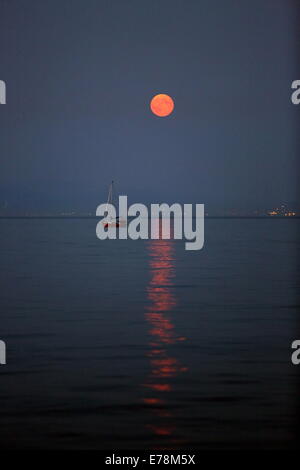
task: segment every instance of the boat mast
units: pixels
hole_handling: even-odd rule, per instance
[[[109,187],[108,198],[106,206],[106,210],[107,212],[107,208],[108,204],[112,204],[113,202],[113,184],[114,182],[112,181]]]

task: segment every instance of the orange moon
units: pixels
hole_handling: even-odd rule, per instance
[[[156,115],[160,117],[164,117],[169,115],[173,112],[174,108],[174,102],[172,98],[168,95],[164,94],[158,94],[152,98],[150,105],[151,111]]]

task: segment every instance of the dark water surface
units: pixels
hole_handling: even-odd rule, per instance
[[[98,449],[152,449],[265,447],[278,448],[294,447],[295,439],[297,389],[296,384],[297,367],[291,364],[291,342],[299,336],[297,326],[299,276],[297,262],[299,220],[206,219],[205,246],[201,251],[185,251],[183,241],[100,241],[95,236],[96,219],[0,219],[1,267],[0,338],[7,342],[7,365],[0,367],[0,446],[9,448]]]

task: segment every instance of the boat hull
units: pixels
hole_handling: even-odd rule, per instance
[[[102,221],[102,222],[104,226],[104,228],[117,227],[122,227],[126,226],[126,222],[124,221],[120,221],[116,222],[112,221],[113,222]]]

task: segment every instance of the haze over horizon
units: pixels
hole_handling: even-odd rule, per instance
[[[29,1],[25,2],[0,2],[0,25],[1,77],[7,84],[7,104],[0,107],[0,153],[1,163],[0,186],[0,207],[7,203],[9,210],[73,210],[94,212],[98,204],[106,200],[108,185],[114,178],[118,194],[127,194],[130,203],[169,202],[203,203],[208,207],[264,208],[285,201],[299,201],[297,188],[299,139],[298,135],[299,109],[291,104],[291,82],[300,77],[299,61],[296,52],[296,1],[227,1],[226,5],[216,1],[154,1],[142,4],[138,1],[124,2],[73,1],[62,4],[57,0]],[[156,117],[149,110],[150,99],[157,93],[167,93],[174,99],[175,113],[165,118]]]

